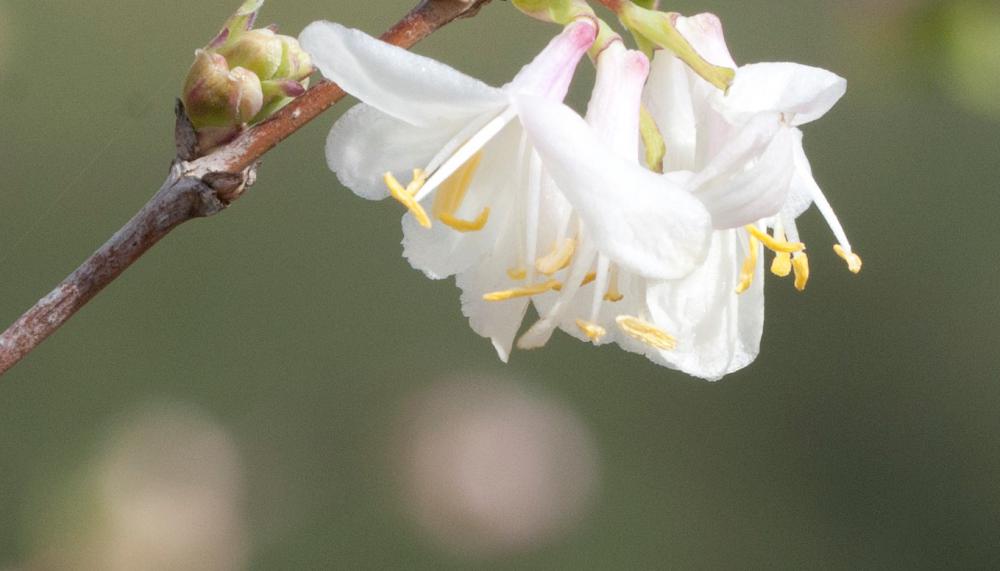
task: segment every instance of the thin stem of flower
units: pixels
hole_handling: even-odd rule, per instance
[[[190,162],[177,159],[161,188],[138,213],[60,284],[25,313],[0,335],[0,376],[6,372],[54,332],[155,244],[178,226],[189,220],[218,213],[238,198],[253,181],[259,159],[286,138],[345,96],[344,92],[333,83],[321,81],[266,121],[248,130],[233,141],[208,155]],[[408,49],[441,27],[458,18],[474,16],[489,0],[424,0],[381,37],[384,41]],[[179,128],[177,135],[178,149],[183,149],[190,134]]]

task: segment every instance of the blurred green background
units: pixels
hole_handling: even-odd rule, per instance
[[[257,185],[228,212],[178,229],[0,382],[0,569],[327,569],[994,568],[1000,565],[1000,378],[997,228],[1000,194],[1000,9],[994,1],[846,0],[679,0],[666,7],[686,13],[713,11],[724,20],[731,49],[740,62],[791,60],[832,69],[850,80],[848,95],[829,116],[805,129],[812,166],[866,264],[861,276],[850,275],[827,248],[832,239],[815,210],[799,224],[813,250],[811,284],[805,294],[770,276],[763,352],[751,367],[716,384],[703,383],[613,348],[595,349],[558,333],[544,350],[515,353],[506,367],[466,325],[452,281],[430,282],[400,257],[399,205],[365,202],[339,186],[323,160],[323,138],[344,103],[266,156]],[[74,268],[140,207],[163,180],[172,155],[172,106],[195,48],[209,40],[237,2],[0,0],[0,320],[9,323]],[[476,18],[451,25],[416,48],[497,85],[509,79],[555,31],[496,0]],[[351,2],[270,0],[261,19],[293,35],[312,19],[332,19],[378,34],[411,6],[406,0]],[[585,103],[592,72],[584,67],[570,99],[578,108]]]

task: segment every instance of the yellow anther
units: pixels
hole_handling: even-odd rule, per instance
[[[779,277],[786,277],[791,273],[792,269],[791,255],[788,253],[778,252],[772,262],[770,270],[775,275]]]
[[[672,336],[651,324],[636,317],[625,315],[621,315],[616,318],[616,322],[623,331],[631,337],[639,341],[658,349],[665,350],[672,350],[676,348],[677,344],[677,340]]]
[[[507,274],[510,279],[517,281],[525,279],[527,276],[527,271],[523,268],[520,267],[516,268],[511,268],[506,271]]]
[[[484,301],[503,301],[516,298],[527,297],[544,293],[561,288],[561,283],[557,280],[550,280],[546,282],[525,287],[506,290],[488,293],[483,295]]]
[[[749,238],[749,253],[744,262],[740,272],[740,280],[735,290],[737,294],[742,294],[750,288],[756,271],[756,267],[759,253],[759,241],[751,231]]]
[[[596,342],[598,341],[606,335],[606,330],[599,325],[580,319],[576,319],[576,325],[591,341]]]
[[[580,287],[584,286],[592,282],[596,279],[596,272],[590,272],[585,276],[581,282]],[[560,283],[552,288],[555,291],[562,291],[563,285]]]
[[[794,272],[794,287],[801,292],[805,290],[809,277],[809,267],[808,258],[805,252],[797,252],[792,257],[792,265]]]
[[[450,213],[445,212],[438,215],[438,218],[446,225],[460,232],[468,232],[481,230],[487,222],[490,211],[489,207],[485,207],[476,219],[471,221],[460,219],[455,217]]]
[[[390,191],[392,197],[405,206],[411,213],[422,227],[427,228],[431,228],[431,222],[426,212],[420,204],[415,200],[414,196],[420,189],[427,180],[426,174],[420,169],[414,169],[412,181],[404,188],[402,184],[395,178],[391,172],[384,173],[384,181]]]
[[[568,265],[575,251],[576,243],[576,239],[568,238],[556,245],[551,253],[536,260],[535,266],[538,271],[546,275],[552,275],[564,268]]]
[[[772,236],[761,230],[755,225],[751,224],[744,227],[750,234],[756,238],[766,247],[774,252],[783,253],[791,253],[803,250],[806,246],[800,242],[789,242]]]
[[[618,290],[618,275],[617,271],[613,269],[611,273],[609,285],[608,289],[604,295],[603,299],[610,302],[617,302],[622,300],[624,296]]]
[[[455,213],[461,206],[482,157],[482,153],[480,152],[472,156],[445,181],[436,189],[432,210],[433,214],[446,225],[460,232],[478,231],[484,227],[488,219],[489,213],[489,208],[484,208],[474,220],[466,220],[456,217]]]
[[[837,243],[833,248],[837,255],[846,261],[850,272],[857,274],[862,270],[862,260],[856,253],[848,252]]]

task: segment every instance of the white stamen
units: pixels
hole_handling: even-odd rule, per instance
[[[802,172],[809,193],[814,203],[824,218],[841,247],[848,253],[853,252],[844,230],[832,207],[813,177],[811,168],[802,146],[798,145],[795,150],[795,164]],[[795,241],[799,241],[796,236]]]
[[[610,259],[604,255],[600,254],[597,261],[596,276],[590,317],[589,321],[596,323],[610,277]]]
[[[526,244],[526,250],[524,254],[528,267],[528,279],[530,283],[533,279],[535,268],[534,261],[537,255],[538,228],[542,175],[543,177],[541,159],[535,150],[531,148],[530,152],[528,182],[527,191],[525,196]]]
[[[548,340],[565,312],[569,308],[593,262],[596,251],[595,245],[584,240],[569,270],[568,276],[556,301],[547,313],[527,330],[517,341],[517,347],[524,349],[530,349],[543,346]]]
[[[459,168],[467,162],[473,155],[479,151],[491,140],[509,123],[517,116],[516,110],[511,107],[490,121],[466,142],[457,149],[432,175],[416,195],[415,200],[420,201],[447,179]]]

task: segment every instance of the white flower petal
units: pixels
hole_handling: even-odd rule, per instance
[[[695,165],[698,134],[695,106],[693,99],[696,95],[691,87],[692,76],[688,72],[686,64],[666,50],[660,50],[655,53],[643,99],[644,104],[658,126],[666,147],[664,162],[665,170],[693,169]]]
[[[456,276],[456,283],[462,291],[461,299],[463,314],[469,318],[470,325],[475,332],[482,336],[490,338],[501,360],[507,362],[517,332],[523,319],[529,302],[528,298],[516,298],[504,301],[487,301],[483,299],[484,294],[511,288],[511,283],[506,273],[506,268],[511,267],[515,261],[512,231],[507,233],[497,242],[498,248],[479,263]]]
[[[415,125],[426,126],[471,116],[504,106],[506,101],[503,91],[485,84],[437,61],[388,44],[357,30],[347,28],[332,22],[318,21],[307,26],[300,35],[300,42],[324,76],[352,95],[385,113]]]
[[[735,79],[724,99],[724,107],[719,110],[733,120],[741,121],[754,114],[764,112],[778,112],[784,114],[786,123],[796,126],[816,120],[829,111],[846,92],[846,80],[824,69],[792,63],[759,63],[744,66],[738,69]]]
[[[649,62],[645,55],[638,51],[625,49],[621,42],[616,41],[602,51],[598,58],[595,83],[585,118],[602,139],[622,158],[633,161],[638,155],[639,112],[642,90],[649,71]]]
[[[708,243],[711,220],[702,204],[685,191],[659,176],[614,155],[598,138],[586,122],[566,106],[531,97],[519,97],[516,101],[524,127],[550,174],[585,224],[600,251],[627,270],[652,278],[669,279],[686,275],[701,261]]]
[[[510,124],[484,148],[481,161],[456,215],[465,219],[473,219],[487,206],[491,210],[486,224],[481,230],[465,233],[457,231],[433,217],[433,196],[427,198],[421,203],[432,218],[432,225],[429,229],[420,226],[408,212],[403,218],[403,253],[413,267],[422,271],[431,279],[441,279],[466,270],[483,259],[496,246],[507,226],[511,224],[511,205],[516,183],[516,158],[522,131],[518,124]]]
[[[706,262],[684,279],[654,283],[648,290],[647,300],[652,322],[678,339],[677,347],[670,351],[661,351],[629,341],[629,348],[643,353],[656,362],[708,380],[716,380],[749,364],[758,354],[763,325],[764,300],[763,295],[763,254],[759,256],[755,276],[750,289],[741,294],[735,293],[741,263],[747,252],[746,233],[742,230],[715,231]]]
[[[785,203],[794,169],[794,145],[801,145],[801,133],[796,129],[780,128],[772,138],[768,129],[754,131],[748,128],[743,131],[690,183],[694,196],[701,200],[711,214],[713,226],[718,229],[739,227],[777,214]]]
[[[411,177],[413,168],[423,168],[440,149],[463,128],[460,122],[444,123],[435,129],[414,126],[365,104],[359,104],[348,110],[334,125],[327,138],[326,155],[328,165],[337,175],[342,184],[366,199],[379,200],[389,195],[383,179],[384,173],[391,172],[405,184]]]

